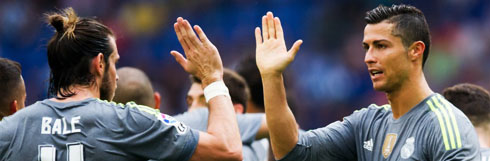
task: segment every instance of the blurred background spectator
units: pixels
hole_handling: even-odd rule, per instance
[[[424,12],[431,28],[433,44],[425,71],[429,83],[434,91],[439,92],[444,88],[458,83],[467,82],[477,84],[490,89],[490,45],[490,0],[437,0],[433,1],[415,0],[251,0],[196,0],[192,1],[174,0],[0,0],[0,56],[15,60],[22,64],[27,91],[27,106],[47,97],[49,70],[46,57],[46,44],[53,32],[44,21],[43,14],[70,6],[81,16],[95,17],[115,31],[121,60],[117,67],[130,66],[137,67],[148,73],[156,90],[162,94],[162,113],[176,114],[185,110],[185,97],[189,84],[188,76],[173,59],[169,53],[172,49],[182,51],[174,32],[173,25],[177,17],[181,16],[202,27],[210,39],[218,48],[225,66],[233,69],[241,59],[255,51],[254,27],[259,26],[261,16],[272,10],[282,21],[288,47],[297,39],[303,39],[304,43],[296,59],[286,72],[287,91],[294,96],[297,120],[303,129],[317,128],[348,115],[354,110],[367,106],[371,103],[383,104],[387,103],[384,93],[373,91],[371,82],[363,60],[364,54],[361,44],[365,24],[363,20],[365,12],[381,4],[387,5],[403,3],[414,5]]]

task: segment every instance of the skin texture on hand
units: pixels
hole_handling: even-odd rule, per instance
[[[256,52],[256,62],[261,74],[263,75],[272,74],[281,74],[288,65],[293,61],[295,56],[298,51],[301,44],[302,44],[302,40],[297,40],[289,51],[287,51],[285,43],[283,31],[279,17],[274,18],[272,13],[268,11],[267,15],[262,17],[262,36],[261,34],[261,30],[258,26],[255,30],[256,44],[257,45]]]
[[[266,16],[262,17],[262,36],[260,28],[255,28],[255,33],[257,46],[256,53],[256,62],[262,77],[263,88],[264,92],[264,103],[266,115],[266,119],[269,130],[272,150],[273,150],[275,159],[281,159],[294,148],[298,140],[298,130],[295,118],[288,106],[286,98],[286,93],[283,80],[282,73],[287,66],[292,62],[303,40],[296,41],[291,49],[287,51],[285,44],[282,27],[279,18],[274,18],[272,13],[268,12]]]
[[[231,100],[228,96],[222,95],[213,97],[209,101],[209,116],[207,132],[200,132],[198,144],[194,153],[190,159],[191,161],[198,160],[242,160],[242,145],[235,113],[233,110],[233,105]],[[175,31],[180,42],[184,50],[187,60],[183,55],[176,51],[171,51],[171,53],[179,64],[183,67],[186,72],[196,76],[202,80],[202,89],[213,82],[223,80],[223,66],[217,49],[208,39],[200,27],[196,25],[193,30],[189,22],[183,18],[179,17],[174,25]]]
[[[188,73],[196,76],[202,80],[203,89],[209,84],[216,81],[222,80],[223,74],[223,67],[220,56],[217,49],[208,39],[203,31],[199,26],[195,25],[193,29],[188,21],[180,17],[179,17],[174,25],[174,28],[177,35],[178,39],[184,50],[187,59],[180,53],[176,51],[171,51],[171,53],[175,58],[176,60],[184,69]]]

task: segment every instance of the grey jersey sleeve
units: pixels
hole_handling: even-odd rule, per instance
[[[264,114],[237,114],[237,121],[242,141],[245,144],[251,144],[255,139],[255,137],[259,129],[264,118]],[[209,112],[207,108],[200,108],[178,115],[174,118],[180,121],[192,128],[201,131],[207,131],[208,122],[208,118]]]
[[[345,117],[343,121],[337,121],[325,127],[305,132],[299,134],[299,139],[296,146],[284,157],[280,161],[305,161],[328,160],[357,160],[355,142],[355,128],[359,119],[365,111],[355,112],[349,116]]]
[[[145,106],[128,103],[124,108],[124,110],[119,110],[117,115],[121,118],[117,120],[113,120],[113,123],[103,122],[107,128],[112,129],[110,134],[102,136],[98,136],[99,141],[105,142],[120,148],[127,153],[137,155],[142,158],[146,158],[158,160],[188,160],[192,155],[198,143],[199,133],[187,127],[187,126],[168,115],[162,114],[158,111]],[[114,151],[111,153],[118,153],[118,151]]]
[[[12,125],[16,125],[16,123],[11,121],[11,117],[7,117],[0,121],[0,159],[1,161],[6,160],[9,155],[9,149],[11,149],[10,145],[13,137],[12,134],[12,129],[16,129],[15,126],[10,126]]]
[[[448,119],[450,123],[446,124],[447,123],[444,118],[441,118],[442,125],[439,121],[434,120],[432,124],[429,127],[430,131],[426,139],[429,143],[425,145],[425,150],[424,152],[428,159],[434,161],[456,160],[467,161],[480,160],[479,145],[477,136],[471,123],[462,112],[455,108],[453,109],[455,116],[454,122],[452,122],[452,118]],[[457,123],[455,125],[451,123]],[[442,129],[441,126],[445,126]]]

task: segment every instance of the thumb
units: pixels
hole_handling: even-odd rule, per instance
[[[186,58],[184,58],[184,56],[180,53],[176,51],[171,51],[170,53],[181,66],[182,66],[185,70],[187,66],[187,62],[188,62]]]
[[[303,41],[301,39],[296,41],[288,52],[290,54],[294,57],[296,56],[297,52],[298,52],[301,45],[302,45]]]

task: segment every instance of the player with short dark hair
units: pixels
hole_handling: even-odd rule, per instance
[[[207,132],[200,132],[191,129],[171,117],[151,108],[131,103],[125,105],[111,102],[116,86],[117,77],[115,65],[119,58],[115,37],[110,29],[94,19],[77,17],[73,9],[69,8],[60,13],[48,14],[49,24],[57,30],[47,45],[48,62],[51,69],[50,88],[50,93],[54,98],[44,100],[36,103],[10,117],[6,118],[0,122],[0,160],[35,160],[44,161],[65,160],[69,161],[78,160],[116,160],[121,161],[154,159],[159,160],[242,160],[241,153],[241,142],[234,112],[231,108],[232,104],[225,87],[221,84],[223,68],[220,57],[218,52],[205,36],[203,31],[197,27],[195,29],[202,41],[196,42],[198,38],[188,21],[179,17],[174,25],[179,41],[187,41],[193,44],[183,44],[185,50],[191,49],[196,52],[185,52],[190,59],[186,60],[186,66],[195,66],[192,71],[186,70],[203,78],[203,87],[212,86],[213,95],[206,97],[209,101],[209,126]]]
[[[123,67],[116,70],[119,77],[119,81],[118,79],[117,84],[118,88],[115,91],[115,93],[113,101],[120,103],[127,103],[132,101],[139,105],[143,105],[157,109],[160,109],[161,97],[159,93],[154,90],[149,78],[144,72],[139,69],[131,67]]]
[[[467,116],[474,126],[479,139],[482,161],[487,161],[490,157],[490,95],[488,91],[482,87],[477,85],[466,83],[461,83],[447,88],[443,90],[443,96],[450,102],[462,111]]]
[[[247,104],[248,104],[249,107],[246,112],[249,113],[263,113],[265,112],[264,108],[263,89],[259,70],[258,69],[255,61],[255,57],[254,55],[250,55],[241,60],[237,67],[236,68],[237,73],[238,73],[245,79],[247,83],[250,88],[250,98]]]
[[[4,58],[0,58],[0,117],[0,121],[5,117],[13,114],[17,111],[25,107],[26,91],[24,81],[21,74],[21,65],[17,62]]]
[[[249,100],[249,90],[247,84],[243,78],[234,71],[225,68],[223,78],[224,82],[230,90],[230,94],[237,117],[239,127],[243,146],[243,156],[245,161],[262,161],[267,158],[267,150],[263,148],[257,148],[257,146],[263,144],[261,140],[257,141],[255,140],[269,137],[267,125],[265,121],[265,115],[262,113],[245,114],[247,101]],[[174,116],[177,120],[181,121],[190,127],[200,130],[205,131],[207,130],[208,110],[208,106],[205,101],[204,96],[204,92],[201,86],[201,81],[194,76],[190,76],[192,84],[187,95],[187,99],[188,111],[182,114]]]
[[[231,99],[234,100],[240,100],[243,102],[238,101],[232,101],[234,105],[243,146],[243,159],[246,161],[260,161],[267,157],[265,150],[259,151],[251,146],[251,144],[257,142],[253,140],[268,137],[268,130],[265,121],[264,114],[243,114],[243,105],[242,103],[247,100],[247,94],[248,88],[243,78],[233,71],[225,68],[223,75],[223,82],[229,87]],[[161,102],[160,97],[153,97],[152,94],[157,93],[152,91],[152,86],[147,75],[142,71],[136,68],[130,67],[118,68],[117,72],[119,76],[118,85],[114,99],[115,102],[126,103],[133,101],[137,103],[139,102],[144,105],[158,109],[160,107],[154,106],[154,102]],[[207,131],[208,121],[208,116],[209,112],[203,91],[200,79],[194,76],[190,76],[192,86],[189,90],[188,95],[188,112],[174,116],[175,119],[184,123],[191,128],[202,131]],[[231,87],[233,85],[244,86],[235,88]],[[152,101],[145,101],[149,99],[155,99]],[[233,97],[245,97],[238,99]]]
[[[267,123],[269,127],[272,148],[276,159],[297,161],[316,160],[473,160],[479,160],[478,143],[474,129],[467,117],[439,94],[433,92],[428,85],[422,70],[429,51],[430,41],[430,35],[424,15],[420,10],[412,6],[404,5],[394,5],[390,7],[380,6],[367,12],[365,20],[367,24],[364,30],[364,38],[362,44],[366,51],[364,60],[367,66],[375,90],[385,92],[389,103],[383,106],[371,105],[325,127],[298,134],[295,118],[288,108],[282,73],[287,66],[292,62],[302,42],[298,40],[288,52],[286,48],[281,24],[279,19],[270,12],[262,18],[262,30],[257,27],[255,33],[257,44],[256,55],[257,65],[261,74],[264,90],[264,99]]]
[[[231,69],[224,68],[223,75],[223,80],[225,84],[229,90],[232,102],[234,105],[236,113],[244,113],[247,109],[247,102],[250,97],[250,91],[248,86],[244,78],[234,71],[230,70]],[[190,76],[191,83],[192,83],[187,96],[187,103],[189,111],[194,109],[203,107],[207,108],[206,101],[205,103],[203,91],[201,85],[202,83],[200,79],[195,76]]]

